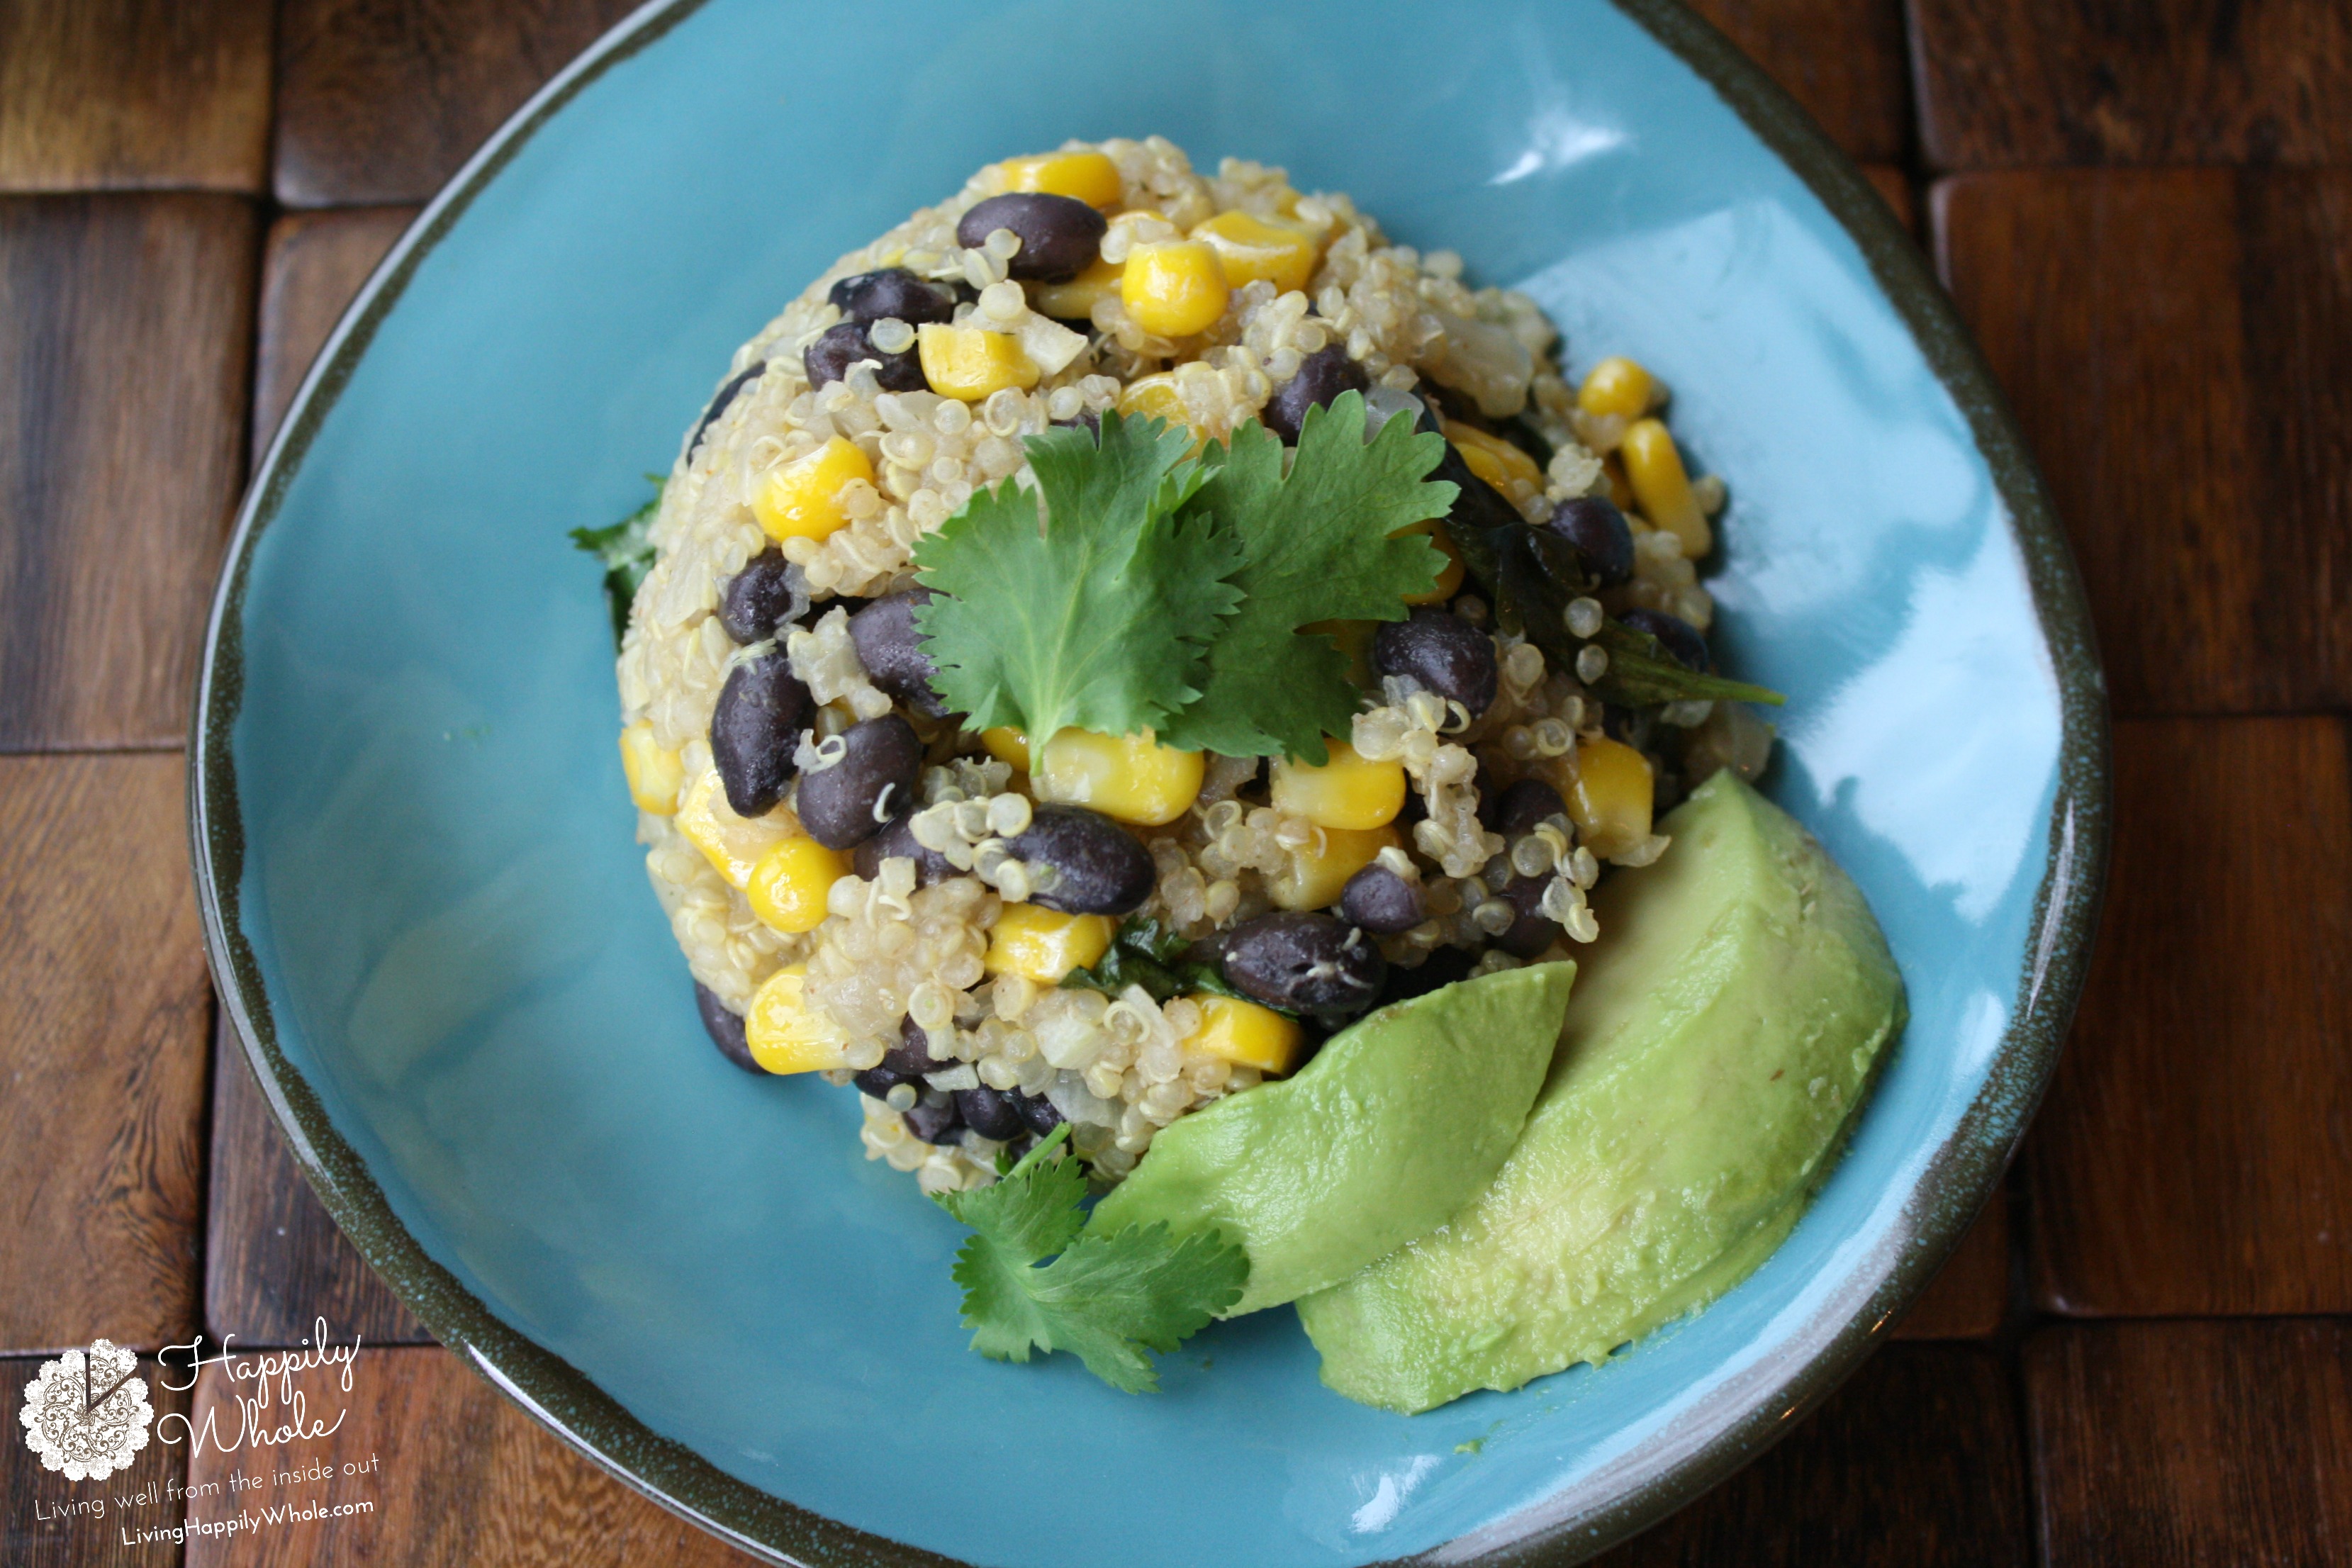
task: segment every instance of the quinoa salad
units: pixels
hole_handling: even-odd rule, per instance
[[[1676,852],[1654,822],[1715,773],[1760,773],[1773,733],[1709,654],[1714,604],[1699,577],[1726,496],[1669,433],[1667,387],[1635,361],[1582,343],[1570,377],[1557,331],[1526,295],[1469,283],[1459,254],[1396,244],[1345,193],[1300,191],[1283,170],[1227,157],[1209,174],[1156,136],[1008,158],[835,263],[737,352],[646,510],[580,540],[604,558],[615,596],[622,754],[652,884],[694,976],[702,1020],[721,1051],[749,1072],[819,1074],[857,1100],[863,1149],[938,1195],[976,1193],[1050,1137],[1098,1194],[1129,1177],[1180,1120],[1297,1073],[1335,1033],[1376,1007],[1477,976],[1577,956],[1601,934],[1590,896],[1605,879]],[[1070,542],[1066,525],[1092,505],[1128,529],[1116,559]]]

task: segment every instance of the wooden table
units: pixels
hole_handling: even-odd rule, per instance
[[[1793,89],[1921,235],[2016,405],[2066,517],[2098,620],[2116,717],[2117,834],[2105,927],[2081,1021],[2011,1184],[1888,1348],[1764,1460],[1607,1561],[1612,1563],[2352,1563],[2352,6],[2321,0],[1706,0],[1700,7]],[[534,86],[631,7],[626,0],[0,0],[0,1048],[9,1125],[0,1147],[0,1391],[11,1417],[42,1352],[104,1334],[151,1352],[201,1331],[251,1346],[299,1345],[318,1317],[372,1346],[334,1458],[376,1458],[370,1519],[142,1545],[89,1521],[44,1519],[66,1488],[0,1436],[0,1562],[718,1563],[737,1557],[580,1460],[436,1346],[360,1262],[310,1194],[244,1067],[218,1047],[185,862],[181,746],[202,616],[242,481],[339,309],[422,201]],[[201,1486],[234,1461],[155,1444],[126,1479]]]

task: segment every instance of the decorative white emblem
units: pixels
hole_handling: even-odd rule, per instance
[[[47,1468],[76,1480],[102,1479],[131,1465],[135,1455],[147,1445],[153,1415],[145,1380],[135,1376],[136,1353],[100,1338],[86,1350],[76,1349],[45,1363],[26,1390],[20,1418],[29,1446]]]

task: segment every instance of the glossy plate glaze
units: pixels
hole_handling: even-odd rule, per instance
[[[329,1206],[434,1331],[570,1438],[668,1503],[761,1552],[807,1562],[1337,1565],[1580,1555],[1643,1525],[1753,1455],[1846,1373],[1937,1267],[1992,1186],[2047,1078],[2082,970],[2105,842],[2104,725],[2097,672],[2071,565],[2007,417],[1907,239],[1800,112],[1701,25],[1656,0],[1500,0],[1467,5],[905,1],[884,32],[859,7],[712,0],[642,12],[534,100],[417,223],[330,343],[248,498],[212,628],[193,769],[197,863],[218,977],[253,1063]],[[1004,1367],[967,1352],[948,1268],[959,1227],[857,1147],[854,1097],[811,1081],[745,1079],[700,1037],[684,967],[647,888],[617,766],[611,646],[595,572],[563,535],[635,508],[741,342],[832,259],[999,156],[1083,137],[1158,132],[1208,163],[1229,152],[1286,165],[1303,186],[1349,190],[1402,241],[1459,248],[1477,279],[1528,289],[1566,330],[1572,365],[1629,352],[1674,385],[1676,434],[1733,491],[1718,575],[1724,662],[1790,694],[1771,793],[1815,829],[1869,893],[1908,981],[1914,1018],[1844,1160],[1791,1241],[1730,1297],[1614,1361],[1406,1420],[1330,1395],[1289,1311],[1219,1326],[1165,1361],[1162,1395],[1119,1395],[1069,1362]]]

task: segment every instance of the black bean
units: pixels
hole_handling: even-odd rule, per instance
[[[950,322],[955,298],[949,289],[900,268],[887,268],[851,276],[835,281],[826,296],[848,321],[868,324],[885,319],[895,319],[911,325]]]
[[[1404,801],[1392,823],[1399,832],[1406,834],[1410,839],[1410,827],[1427,817],[1426,801],[1420,790],[1409,780]]]
[[[1089,408],[1072,418],[1053,420],[1052,426],[1061,428],[1086,428],[1099,446],[1100,416],[1098,411]]]
[[[1007,1092],[1007,1097],[1013,1104],[1029,1130],[1041,1137],[1049,1133],[1065,1121],[1061,1113],[1043,1093],[1034,1097],[1014,1090]]]
[[[911,811],[896,817],[877,833],[856,845],[853,852],[853,871],[862,879],[872,880],[879,876],[885,858],[904,858],[915,862],[918,887],[927,887],[960,873],[942,853],[923,847],[914,837],[911,827]]]
[[[930,685],[938,672],[929,656],[923,651],[913,615],[916,608],[930,602],[930,591],[918,588],[877,598],[849,617],[848,626],[851,637],[870,681],[890,696],[931,718],[944,718],[950,710]]]
[[[882,390],[901,393],[929,389],[917,350],[911,346],[896,353],[886,353],[872,343],[864,324],[846,321],[826,330],[804,351],[804,363],[812,388],[845,379],[853,365],[865,359],[877,362],[877,382]]]
[[[1499,894],[1511,907],[1515,916],[1513,924],[1495,941],[1497,946],[1520,958],[1535,958],[1562,935],[1561,925],[1540,913],[1538,905],[1552,877],[1515,877]]]
[[[1013,855],[1032,867],[1032,902],[1060,912],[1124,915],[1137,909],[1150,895],[1155,884],[1155,864],[1144,847],[1108,817],[1077,805],[1047,805],[1035,806],[1029,829],[1005,843]]]
[[[762,1072],[748,1046],[744,1019],[727,1006],[717,994],[698,982],[695,985],[698,1011],[708,1034],[721,1054],[730,1061],[743,1070],[755,1073]]]
[[[792,674],[787,658],[781,649],[738,666],[727,678],[715,709],[710,734],[711,753],[731,809],[743,817],[764,816],[782,798],[794,770],[793,757],[799,738],[814,710],[809,689]]]
[[[772,544],[750,561],[721,589],[719,615],[722,626],[735,643],[746,646],[773,638],[799,613],[804,615],[809,605],[804,585],[798,572]]]
[[[1427,994],[1447,984],[1467,978],[1475,965],[1475,957],[1465,950],[1451,946],[1434,949],[1419,967],[1392,966],[1380,1000],[1383,1005]]]
[[[808,836],[830,848],[848,848],[877,836],[888,822],[892,811],[909,804],[923,760],[923,746],[906,719],[891,714],[853,724],[837,737],[843,746],[838,761],[803,773],[794,808]]]
[[[1381,623],[1374,633],[1371,650],[1373,667],[1383,676],[1409,677],[1439,697],[1463,705],[1475,721],[1492,704],[1497,687],[1497,665],[1491,637],[1467,620],[1444,609],[1416,607],[1407,620]]]
[[[1539,779],[1528,778],[1514,784],[1493,798],[1493,816],[1489,826],[1506,837],[1515,837],[1531,831],[1547,818],[1566,814],[1566,805],[1558,790]]]
[[[936,1060],[930,1054],[926,1032],[908,1016],[901,1019],[899,1044],[886,1052],[881,1065],[909,1078],[920,1077],[943,1068],[948,1065]]]
[[[1672,658],[1695,671],[1706,671],[1709,662],[1708,649],[1702,635],[1688,623],[1677,617],[1654,610],[1638,608],[1626,611],[1617,618],[1623,626],[1655,637]]]
[[[915,1083],[919,1094],[919,1076],[901,1072],[886,1064],[855,1073],[851,1082],[862,1093],[878,1100],[886,1099],[891,1089],[902,1084]]]
[[[1647,750],[1654,725],[1655,710],[1634,708],[1604,701],[1602,708],[1602,728],[1607,736],[1639,750]]]
[[[689,461],[710,426],[721,416],[741,391],[763,373],[766,363],[762,361],[754,363],[728,380],[715,395],[697,426],[688,447]]]
[[[1258,917],[1235,929],[1229,936],[1222,965],[1227,982],[1255,999],[1288,1010],[1320,1013],[1354,1011],[1370,1005],[1379,994],[1388,966],[1376,943],[1343,920],[1318,912],[1285,912]]]
[[[1631,580],[1634,568],[1634,548],[1630,528],[1622,512],[1606,498],[1597,494],[1573,498],[1560,502],[1544,527],[1569,544],[1598,589],[1614,588]]]
[[[1393,935],[1412,929],[1426,920],[1425,901],[1419,884],[1376,862],[1356,872],[1344,886],[1339,905],[1342,919],[1374,933]]]
[[[1071,196],[1020,192],[986,198],[967,211],[956,228],[958,243],[967,248],[982,248],[991,233],[1000,228],[1010,230],[1022,240],[1021,247],[1006,265],[1011,278],[1048,282],[1066,281],[1096,262],[1108,225],[1100,212]]]
[[[965,1126],[984,1138],[1008,1142],[1028,1130],[1026,1121],[1007,1093],[984,1086],[954,1091],[955,1107]]]
[[[1327,406],[1345,391],[1368,392],[1370,380],[1362,366],[1348,356],[1344,349],[1332,344],[1304,357],[1296,374],[1276,390],[1259,415],[1264,426],[1286,444],[1296,444],[1309,407]]]
[[[926,1090],[918,1104],[902,1113],[902,1120],[909,1134],[921,1142],[936,1145],[952,1142],[961,1124],[955,1097],[935,1090]]]

